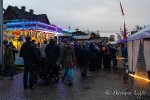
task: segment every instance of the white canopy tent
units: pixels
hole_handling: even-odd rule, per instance
[[[150,38],[150,25],[148,25],[148,26],[143,29],[142,29],[129,37],[128,36],[128,41],[140,40],[141,39],[146,38]]]
[[[137,66],[137,62],[140,46],[140,44],[141,42],[144,47],[143,51],[141,51],[145,54],[144,55],[146,66],[147,71],[150,71],[150,60],[149,62],[150,56],[150,25],[148,25],[148,26],[143,29],[142,29],[139,31],[135,33],[129,37],[128,37],[127,41],[128,39],[128,59],[129,71],[131,72],[135,72],[136,66]]]

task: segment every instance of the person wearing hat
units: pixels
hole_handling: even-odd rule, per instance
[[[38,52],[37,54],[36,48],[31,41],[31,37],[27,36],[26,38],[26,42],[22,45],[20,52],[20,57],[23,57],[24,61],[24,71],[23,80],[24,90],[28,89],[28,83],[27,85],[28,81],[29,81],[29,89],[34,89],[34,81],[35,67],[37,66],[35,66],[39,59],[38,56]],[[28,78],[28,73],[29,75],[29,79]]]

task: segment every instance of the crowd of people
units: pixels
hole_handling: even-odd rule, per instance
[[[59,76],[60,67],[65,70],[64,75],[62,75],[62,81],[65,81],[65,83],[72,86],[73,84],[73,70],[74,66],[78,67],[79,68],[81,73],[81,77],[86,77],[88,69],[91,71],[101,70],[108,71],[112,69],[116,72],[117,60],[117,55],[122,55],[122,57],[127,58],[127,49],[126,45],[120,44],[122,45],[103,43],[99,41],[92,41],[72,42],[68,41],[70,40],[65,39],[60,43],[58,45],[54,39],[50,39],[50,41],[45,41],[42,45],[34,40],[31,40],[31,37],[26,37],[26,41],[22,46],[20,50],[20,57],[23,57],[24,61],[24,70],[23,81],[24,89],[34,89],[34,85],[37,81],[38,77],[39,76],[44,79],[47,85],[49,81],[49,77],[50,79],[54,76],[52,75],[55,74]],[[4,58],[5,66],[9,66],[9,70],[11,74],[11,79],[13,79],[13,66],[15,58],[13,53],[18,53],[11,42],[8,46],[6,46]],[[5,61],[8,60],[10,61]],[[28,78],[29,75],[29,80]],[[29,86],[28,84],[29,81]]]

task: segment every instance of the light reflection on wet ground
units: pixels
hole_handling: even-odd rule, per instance
[[[22,74],[17,75],[13,81],[7,80],[0,80],[0,100],[130,100],[130,96],[120,95],[113,94],[115,90],[120,91],[125,91],[126,86],[123,83],[122,78],[120,73],[118,74],[112,71],[104,71],[88,72],[87,78],[82,78],[81,79],[79,70],[76,67],[74,70],[74,84],[72,87],[68,86],[63,82],[61,81],[57,83],[55,82],[51,82],[49,86],[44,86],[41,80],[38,81],[38,84],[36,89],[34,90],[28,90],[24,91],[23,89],[22,80]],[[106,94],[106,92],[109,90],[111,92],[110,94]]]

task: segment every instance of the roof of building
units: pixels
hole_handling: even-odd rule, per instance
[[[76,31],[71,34],[73,35],[89,35],[81,31]]]
[[[47,24],[51,24],[50,23],[46,14],[41,14],[37,15],[33,13],[31,13],[27,11],[22,11],[22,9],[19,9],[19,8],[15,6],[15,7],[9,5],[5,12],[4,13],[4,18],[5,20],[5,15],[7,12],[7,10],[11,9],[13,12],[17,17],[17,19],[24,19],[33,21],[37,21],[42,22]]]

